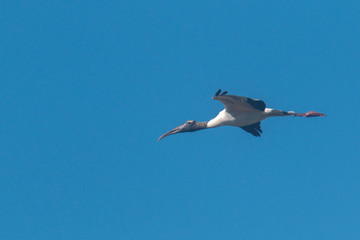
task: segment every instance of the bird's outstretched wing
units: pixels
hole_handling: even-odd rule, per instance
[[[261,100],[248,98],[248,97],[239,96],[231,95],[226,95],[227,91],[221,93],[221,89],[220,88],[212,99],[217,100],[223,103],[225,107],[228,111],[239,111],[237,112],[246,111],[262,111],[266,108],[266,104]]]
[[[241,127],[241,128],[247,132],[248,132],[257,137],[260,137],[262,132],[260,124],[260,122],[259,122],[249,125]]]

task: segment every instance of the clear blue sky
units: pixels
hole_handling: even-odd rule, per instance
[[[183,1],[0,1],[1,58],[0,71],[0,239],[65,239],[127,239],[131,240],[224,239],[307,239],[360,239],[360,152],[359,148],[360,32],[360,1]],[[171,136],[157,143],[159,135],[189,120],[205,121],[214,117],[224,106],[210,98],[220,88],[233,94],[263,99],[269,107],[302,112],[314,110],[326,113],[328,118],[286,118],[268,119],[262,123],[263,137],[256,138],[238,128],[227,127]]]

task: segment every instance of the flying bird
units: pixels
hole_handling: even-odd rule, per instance
[[[227,95],[227,91],[221,92],[220,88],[215,94],[215,95],[212,99],[220,101],[225,107],[216,117],[207,122],[199,122],[192,120],[187,121],[183,124],[162,135],[158,140],[159,141],[165,137],[173,134],[187,132],[191,132],[199,130],[213,128],[223,126],[232,126],[239,127],[256,137],[260,137],[262,132],[260,124],[262,120],[271,117],[289,116],[304,117],[325,117],[326,115],[319,112],[311,111],[304,113],[296,113],[292,111],[287,111],[277,110],[270,108],[266,108],[264,101],[241,96]]]

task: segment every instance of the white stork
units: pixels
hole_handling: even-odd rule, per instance
[[[231,95],[227,95],[227,90],[222,93],[220,88],[212,99],[217,100],[224,104],[225,108],[214,118],[207,122],[198,122],[190,120],[162,135],[158,140],[158,141],[167,136],[178,133],[187,132],[191,132],[203,129],[213,128],[221,126],[234,126],[239,127],[257,137],[259,137],[262,132],[260,125],[261,121],[269,117],[286,116],[309,117],[319,117],[317,116],[325,117],[325,115],[319,112],[311,111],[304,113],[296,113],[292,111],[284,111],[266,108],[264,101],[240,96]]]

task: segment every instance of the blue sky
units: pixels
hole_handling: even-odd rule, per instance
[[[0,91],[0,239],[11,239],[260,239],[360,239],[360,206],[359,117],[360,5],[357,1],[183,1],[0,1],[1,54],[0,75],[1,86]],[[262,123],[264,134],[257,139],[239,128],[227,127],[171,136],[157,143],[160,135],[188,120],[208,121],[224,107],[210,98],[220,88],[232,94],[262,99],[270,107],[301,112],[315,110],[327,114],[327,118],[286,118],[268,119]]]

